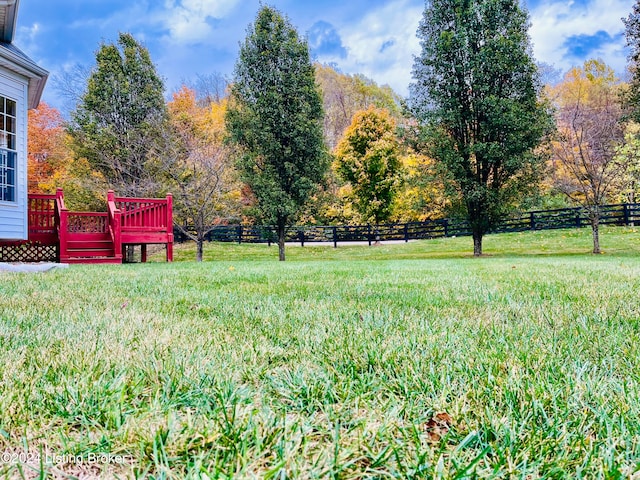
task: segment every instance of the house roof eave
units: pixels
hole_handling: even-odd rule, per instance
[[[36,108],[40,101],[49,73],[49,72],[36,64],[12,44],[0,44],[0,66],[1,66],[28,79],[28,108]]]
[[[0,0],[0,8],[4,15],[2,25],[0,25],[0,41],[8,43],[12,43],[14,36],[19,4],[19,0]]]

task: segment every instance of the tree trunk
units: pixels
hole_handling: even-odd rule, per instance
[[[600,248],[599,235],[599,214],[591,218],[592,233],[593,243],[593,254],[600,254],[601,252]]]
[[[286,226],[284,221],[279,220],[277,226],[278,241],[279,253],[279,261],[285,261],[285,238]]]
[[[196,254],[196,258],[197,262],[202,262],[203,260],[203,251],[204,239],[203,239],[198,238],[196,242],[197,249]]]
[[[483,239],[482,233],[475,231],[473,233],[474,252],[474,256],[478,257],[482,255],[482,237]]]
[[[467,220],[468,220],[472,235],[474,247],[474,256],[478,257],[482,255],[482,241],[484,233],[488,231],[489,219],[488,221],[487,201],[483,194],[476,198],[469,199],[467,202]]]

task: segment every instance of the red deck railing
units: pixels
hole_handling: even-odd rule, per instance
[[[121,243],[125,245],[132,244],[140,244],[142,249],[142,261],[146,260],[146,244],[162,243],[167,245],[167,261],[173,261],[173,231],[172,208],[172,195],[168,194],[165,199],[114,197],[114,204],[121,213]]]
[[[121,212],[117,207],[115,201],[115,195],[113,190],[109,190],[107,196],[107,209],[109,230],[114,243],[114,254],[122,259],[121,224]]]
[[[62,189],[57,189],[55,197],[55,209],[57,228],[59,247],[59,257],[61,262],[62,262],[69,258],[68,251],[68,211],[64,203],[64,197]]]
[[[29,240],[49,245],[57,243],[57,230],[55,210],[55,195],[37,194],[30,194],[28,200],[28,232]]]
[[[170,194],[164,199],[155,199],[133,198],[115,197],[115,204],[122,214],[122,228],[125,230],[136,230],[141,231],[148,230],[152,231],[157,230],[167,230],[168,227],[172,228],[172,198]]]

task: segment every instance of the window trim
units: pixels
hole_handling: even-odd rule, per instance
[[[11,183],[0,183],[0,205],[7,206],[16,206],[19,202],[19,178],[20,170],[18,146],[18,119],[19,113],[18,109],[19,103],[16,99],[0,94],[0,152],[6,152],[8,156],[13,154],[13,178]],[[12,199],[5,199],[2,192],[6,188],[12,188]],[[7,101],[13,102],[13,116],[7,111]],[[7,123],[6,118],[10,118],[14,121],[10,122],[14,130],[6,130]],[[0,181],[2,181],[5,174],[5,170],[9,170],[9,166],[0,170]],[[8,148],[11,146],[15,148]]]

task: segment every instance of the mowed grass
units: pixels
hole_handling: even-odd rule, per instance
[[[275,246],[207,245],[205,263],[182,262],[109,266],[76,266],[43,274],[0,274],[0,452],[4,459],[29,454],[29,461],[19,465],[1,461],[0,474],[9,477],[55,476],[173,478],[629,478],[640,469],[640,233],[630,228],[603,231],[604,256],[590,256],[588,230],[488,236],[485,245],[487,258],[470,258],[470,238],[417,242],[402,245],[288,248],[289,263],[277,263]],[[188,257],[194,251],[188,246],[178,248],[178,258]]]
[[[385,242],[370,248],[345,242],[339,243],[337,248],[333,248],[333,244],[306,243],[303,248],[298,244],[292,244],[286,248],[287,260],[300,261],[327,260],[340,260],[344,261],[394,259],[426,259],[437,258],[450,259],[471,257],[473,253],[473,245],[470,237],[453,237],[426,241],[396,242]],[[527,232],[484,236],[483,251],[486,256],[498,257],[519,256],[553,256],[557,257],[578,255],[582,256],[592,251],[591,229],[582,229]],[[278,255],[277,245],[258,244],[206,243],[204,261],[220,261],[268,260],[277,261]],[[608,255],[627,256],[640,255],[640,226],[631,228],[601,227],[601,244],[603,252]],[[188,261],[195,260],[195,244],[191,243],[176,246],[173,258],[177,261]],[[153,261],[164,262],[165,257],[163,253],[155,255]]]

